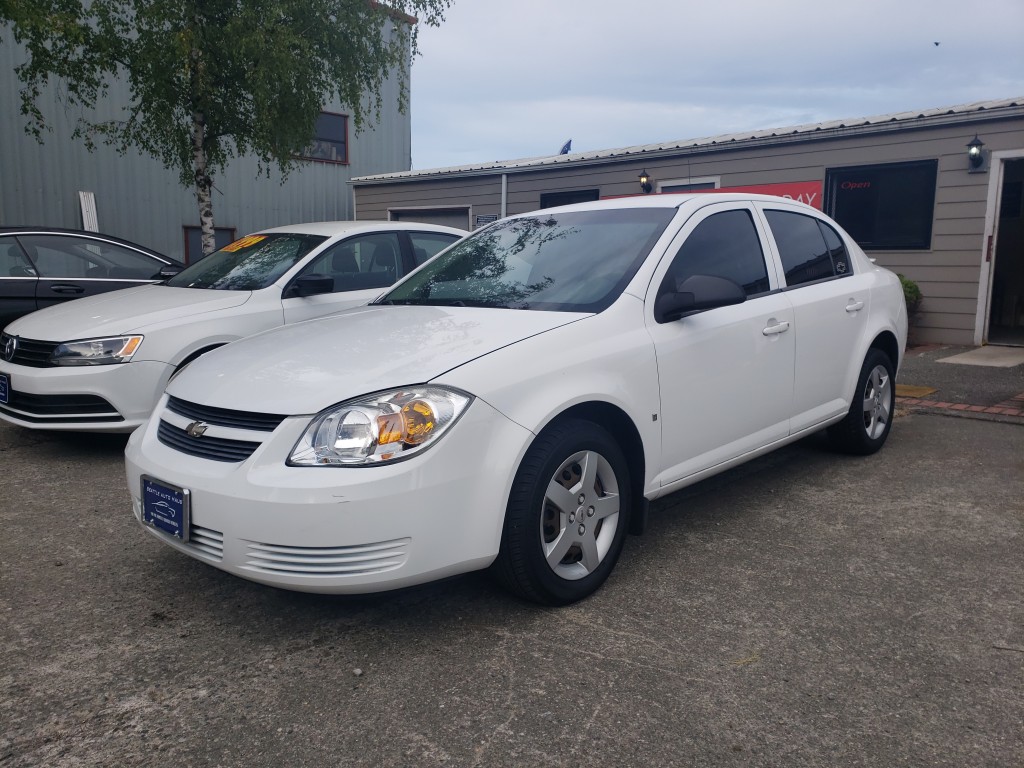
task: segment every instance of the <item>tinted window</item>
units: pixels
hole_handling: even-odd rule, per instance
[[[836,274],[833,265],[831,251],[815,218],[791,212],[766,210],[765,214],[775,239],[783,265],[787,285],[792,286],[832,277]]]
[[[332,162],[347,163],[347,116],[325,112],[321,112],[315,124],[315,139],[303,155],[307,158]]]
[[[587,190],[576,190],[541,194],[540,199],[540,208],[543,209],[565,205],[599,200],[600,196],[599,190],[595,189],[589,189]]]
[[[236,241],[187,268],[167,281],[167,285],[174,287],[207,288],[226,290],[256,290],[268,287],[327,238],[321,236],[281,233],[282,234],[251,235]]]
[[[611,304],[619,295],[676,212],[670,208],[635,208],[555,213],[502,220],[461,240],[382,298],[381,303],[475,306],[581,312],[599,312]]]
[[[415,265],[419,266],[456,241],[460,237],[441,233],[410,232],[409,235],[412,243]]]
[[[59,278],[125,279],[145,280],[153,278],[163,265],[160,261],[132,249],[104,241],[84,237],[49,235],[19,235],[18,240],[34,263],[42,277]]]
[[[397,233],[376,233],[351,238],[336,244],[317,257],[303,270],[302,274],[318,274],[334,277],[334,292],[381,288],[391,285],[402,274],[399,241]]]
[[[0,237],[0,277],[35,277],[37,272],[13,236],[9,237]]]
[[[819,228],[824,236],[833,264],[834,271],[838,276],[852,272],[850,260],[843,242],[838,233],[830,226],[820,220],[817,220]]]
[[[708,275],[729,279],[742,287],[748,296],[769,291],[769,284],[765,261],[757,231],[749,210],[734,210],[711,215],[697,226],[686,239],[676,255],[662,284],[659,294],[672,291],[687,278],[696,275]]]
[[[937,168],[937,160],[922,162],[887,164],[828,170],[826,176],[826,210],[863,249],[929,249],[934,208]]]

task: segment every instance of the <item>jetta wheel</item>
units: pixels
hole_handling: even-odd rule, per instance
[[[836,447],[847,452],[864,455],[874,453],[882,447],[891,428],[895,401],[895,389],[893,365],[888,356],[879,350],[872,348],[867,356],[861,370],[855,395],[849,411],[844,420],[830,427],[828,433]]]
[[[620,554],[627,529],[630,506],[629,468],[619,447],[607,432],[591,422],[569,419],[542,432],[527,453],[516,476],[510,496],[500,552],[493,569],[505,585],[528,599],[547,604],[566,604],[580,599],[594,592],[608,576]]]

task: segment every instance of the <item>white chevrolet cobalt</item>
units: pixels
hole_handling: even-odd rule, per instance
[[[907,318],[901,286],[895,274],[874,265],[837,225],[817,210],[781,198],[720,194],[659,196],[587,203],[511,217],[478,231],[429,262],[368,306],[254,336],[205,355],[171,381],[151,420],[127,442],[127,474],[135,515],[155,537],[184,553],[237,576],[280,587],[313,592],[355,593],[391,589],[489,566],[512,591],[543,604],[565,604],[588,596],[609,576],[628,532],[644,528],[647,502],[823,428],[845,451],[866,454],[880,449],[891,429],[895,378],[906,341]]]
[[[36,312],[10,323],[0,339],[0,420],[37,429],[126,432],[135,429],[149,416],[171,376],[209,350],[254,333],[365,304],[401,277],[467,233],[456,229],[417,223],[357,222],[329,222],[272,228],[240,239],[161,283],[80,299]]]

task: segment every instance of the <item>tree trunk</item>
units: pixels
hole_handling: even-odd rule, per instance
[[[192,136],[193,140],[193,168],[201,231],[201,236],[203,255],[208,256],[216,250],[212,195],[212,180],[207,169],[207,162],[204,144],[205,138],[205,117],[202,112],[192,112],[193,124]]]

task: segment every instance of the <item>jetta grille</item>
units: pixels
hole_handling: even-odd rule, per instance
[[[56,342],[41,341],[17,337],[16,348],[13,357],[8,361],[14,364],[38,368],[55,367],[50,361],[50,357],[60,343]],[[8,341],[12,338],[10,334],[4,333],[0,336],[0,352],[6,349]]]
[[[160,442],[176,450],[189,455],[216,461],[237,463],[246,460],[262,443],[206,436],[192,437],[183,429],[161,420],[158,427],[158,438]]]
[[[171,396],[166,406],[168,410],[192,420],[205,422],[211,425],[260,431],[272,432],[287,417],[283,415],[233,410],[197,404]]]

